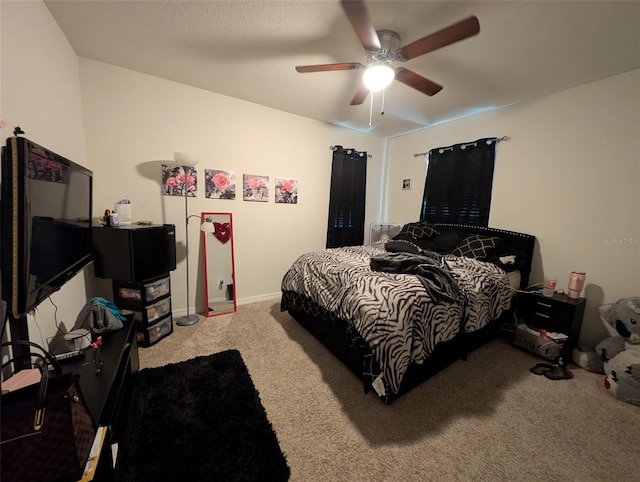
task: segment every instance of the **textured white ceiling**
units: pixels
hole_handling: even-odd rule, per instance
[[[380,95],[374,97],[373,126],[369,127],[370,97],[360,106],[348,105],[358,87],[362,70],[297,74],[295,65],[343,62],[365,62],[364,52],[337,0],[237,1],[67,1],[44,1],[78,55],[308,117],[388,138],[453,119],[534,98],[640,67],[640,1],[370,1],[366,3],[375,28],[395,30],[406,44],[474,14],[480,21],[480,34],[399,65],[443,85],[443,90],[431,98],[396,81],[385,92],[384,116],[380,116]]]

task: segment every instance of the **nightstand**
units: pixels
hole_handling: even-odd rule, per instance
[[[559,332],[568,336],[562,345],[558,362],[563,367],[571,360],[572,351],[578,344],[586,302],[586,298],[573,299],[563,294],[554,293],[553,297],[546,297],[541,294],[524,292],[518,295],[515,313],[518,320],[525,323],[529,328],[546,330],[550,332]]]

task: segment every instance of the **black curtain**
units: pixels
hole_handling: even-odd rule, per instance
[[[436,223],[456,223],[483,226],[488,226],[490,208],[495,155],[496,138],[484,138],[472,142],[429,150],[428,166],[422,205],[420,220]]]
[[[326,247],[331,248],[364,244],[364,228],[366,184],[367,153],[335,145],[333,154],[327,237]]]

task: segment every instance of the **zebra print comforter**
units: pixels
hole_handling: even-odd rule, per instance
[[[328,249],[304,254],[298,258],[284,276],[281,290],[300,293],[336,316],[350,323],[368,344],[381,371],[380,379],[374,386],[381,396],[379,387],[387,387],[397,394],[404,373],[411,362],[422,363],[432,352],[437,344],[455,338],[459,333],[477,331],[510,307],[510,284],[505,272],[493,264],[448,254],[443,257],[450,274],[459,284],[456,302],[434,301],[416,275],[371,271],[370,258],[386,254],[383,243],[371,246],[357,246]]]

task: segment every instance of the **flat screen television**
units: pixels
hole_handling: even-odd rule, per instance
[[[1,254],[2,298],[7,304],[7,312],[15,317],[22,317],[60,288],[83,268],[92,261],[91,226],[92,206],[92,172],[85,168],[23,137],[9,137],[2,149],[1,163],[0,234]]]

